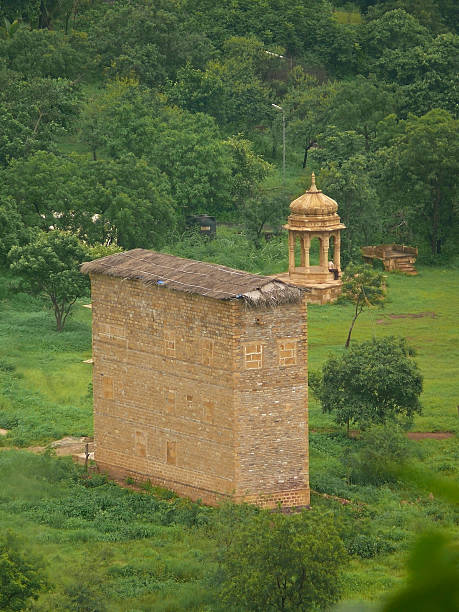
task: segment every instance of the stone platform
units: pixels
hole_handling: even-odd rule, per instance
[[[288,273],[277,275],[275,278],[291,284],[309,289],[309,291],[306,295],[306,299],[308,303],[319,304],[323,304],[335,302],[341,293],[342,283],[341,279],[335,280],[331,280],[321,283],[312,283],[303,281],[299,282],[296,280],[291,280]]]

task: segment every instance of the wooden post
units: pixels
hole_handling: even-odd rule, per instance
[[[89,445],[90,444],[86,443],[85,448],[85,471],[88,472],[88,468],[89,452]]]

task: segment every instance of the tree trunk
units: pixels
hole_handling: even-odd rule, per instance
[[[309,147],[305,146],[304,151],[304,157],[302,167],[304,170],[306,167],[308,155]]]
[[[345,348],[348,348],[350,344],[351,336],[356,320],[358,316],[358,313],[356,313],[352,320],[347,339],[345,344]]]
[[[50,20],[46,5],[44,1],[45,0],[41,0],[40,4],[40,8],[38,24],[39,29],[50,29]]]
[[[56,326],[56,330],[57,332],[61,332],[63,328],[62,313],[58,307],[55,307],[54,312],[55,310]]]

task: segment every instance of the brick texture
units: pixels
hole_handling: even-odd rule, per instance
[[[280,305],[274,308],[247,308],[242,300],[224,301],[92,273],[95,459],[101,468],[117,476],[129,476],[173,489],[178,493],[211,504],[230,498],[270,507],[280,504],[286,507],[309,505],[307,407],[307,331],[305,302]]]

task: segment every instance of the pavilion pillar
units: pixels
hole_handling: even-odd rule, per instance
[[[303,239],[304,261],[304,265],[306,272],[309,272],[310,264],[310,243],[311,241],[310,236],[307,232],[307,234],[303,234]]]
[[[340,254],[340,231],[337,231],[335,235],[334,244],[334,267],[339,271],[341,271]]]
[[[289,244],[289,272],[290,274],[295,272],[295,237],[294,232],[290,231],[289,232],[288,236]]]
[[[320,266],[323,272],[324,271],[328,271],[328,261],[329,241],[329,237],[324,235],[321,239],[320,246],[321,244],[320,253]]]

